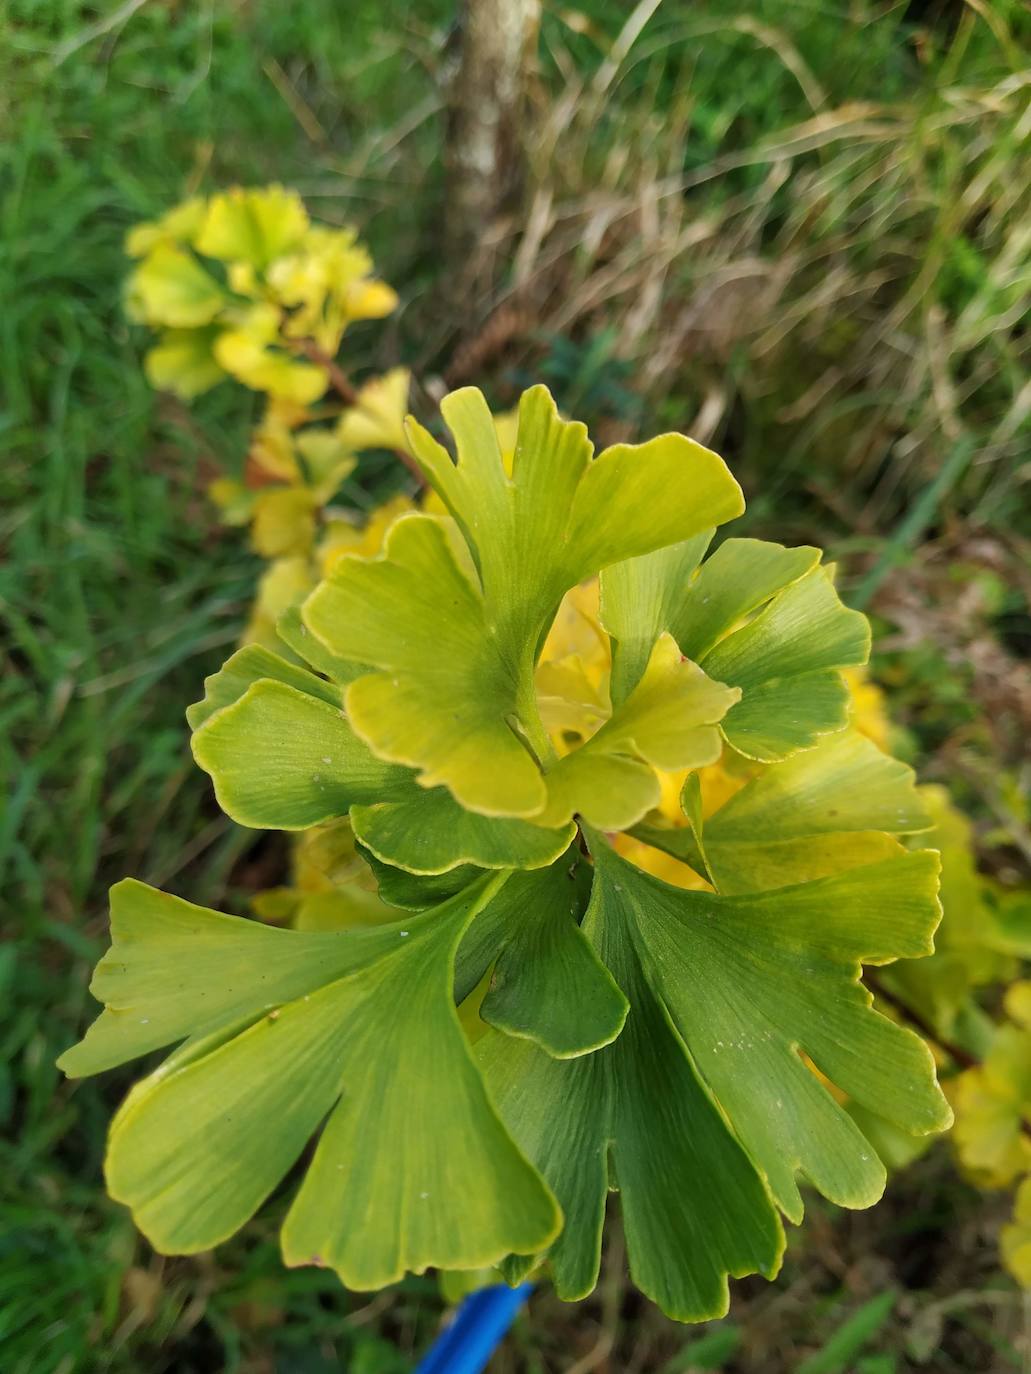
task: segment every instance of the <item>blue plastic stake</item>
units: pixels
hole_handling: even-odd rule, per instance
[[[492,1286],[473,1293],[465,1298],[451,1323],[442,1333],[417,1368],[414,1374],[480,1374],[506,1334],[518,1311],[532,1291],[533,1284],[525,1283],[513,1288],[503,1285]]]

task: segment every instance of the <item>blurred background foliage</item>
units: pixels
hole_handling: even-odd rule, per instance
[[[219,528],[204,489],[221,469],[239,470],[256,411],[240,388],[218,388],[189,409],[150,390],[139,363],[145,341],[122,312],[125,230],[196,191],[279,180],[298,189],[317,218],[358,226],[403,304],[388,323],[353,331],[353,373],[412,365],[425,414],[443,387],[475,379],[500,406],[539,378],[604,441],[681,427],[724,453],[747,488],[751,531],[824,544],[841,560],[843,593],[868,606],[880,631],[874,675],[887,687],[899,743],[927,779],[946,783],[971,816],[981,867],[1004,885],[1026,881],[1031,862],[1026,741],[1031,725],[1031,476],[1027,314],[1031,271],[1031,18],[1016,0],[804,3],[800,0],[560,0],[545,5],[526,136],[529,173],[521,201],[484,231],[502,264],[497,291],[469,299],[461,320],[438,311],[446,92],[456,51],[454,0],[308,0],[292,7],[265,0],[8,0],[0,19],[0,610],[5,655],[0,673],[0,865],[4,940],[0,954],[0,1367],[15,1374],[405,1371],[433,1333],[443,1305],[429,1276],[372,1298],[345,1294],[322,1272],[281,1269],[270,1214],[215,1254],[171,1262],[154,1256],[99,1187],[104,1127],[127,1079],[67,1085],[52,1064],[91,1011],[85,978],[105,939],[107,885],[126,873],[236,911],[282,874],[283,850],[223,819],[189,757],[182,710],[238,637],[258,565],[234,533]],[[569,1309],[542,1292],[492,1367],[494,1371],[859,1371],[1024,1369],[1031,1357],[1023,1298],[999,1269],[995,1241],[1007,1207],[966,1185],[940,1146],[895,1181],[880,1209],[850,1217],[814,1200],[777,1285],[737,1284],[731,1319],[694,1333],[669,1324],[624,1284],[619,1230],[611,1229],[604,1281],[591,1301]],[[365,507],[401,480],[387,462],[348,481],[344,500]]]

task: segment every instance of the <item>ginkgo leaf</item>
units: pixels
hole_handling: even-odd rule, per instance
[[[1000,1235],[1000,1250],[1005,1266],[1025,1289],[1031,1288],[1031,1178],[1025,1178],[1016,1191],[1012,1221],[1002,1228]]]
[[[675,609],[675,617],[668,626],[685,654],[700,661],[740,622],[776,595],[816,568],[820,561],[820,550],[809,546],[790,548],[771,542],[745,538],[727,539],[702,566]]]
[[[311,548],[315,536],[317,501],[315,495],[304,487],[267,487],[257,493],[252,509],[251,542],[256,552],[269,559],[302,554]]]
[[[262,271],[274,260],[297,246],[308,228],[308,216],[298,195],[276,184],[262,188],[233,188],[210,199],[204,220],[196,236],[195,245],[201,254],[225,261],[241,260]]]
[[[866,616],[843,607],[824,569],[816,568],[780,592],[750,622],[732,632],[699,660],[706,671],[717,679],[742,688],[742,701],[729,713],[722,727],[729,742],[744,755],[766,761],[782,758],[798,749],[811,747],[821,735],[844,728],[848,720],[848,690],[838,669],[865,662],[869,655],[870,631]]]
[[[635,928],[604,902],[597,879],[583,930],[630,1002],[629,1017],[618,1040],[596,1053],[564,1063],[548,1057],[530,1043],[490,1033],[475,1048],[493,1098],[511,1133],[554,1190],[566,1218],[564,1230],[547,1254],[557,1294],[568,1301],[586,1297],[597,1281],[606,1195],[610,1186],[618,1186],[632,1278],[669,1316],[694,1322],[724,1315],[728,1305],[727,1275],[775,1274],[783,1247],[783,1233],[762,1181],[699,1080],[690,1057],[645,974],[635,946]],[[508,1276],[515,1279],[528,1266],[519,1264]]]
[[[477,878],[484,876],[484,871],[471,865],[462,865],[435,875],[421,875],[387,864],[359,846],[359,850],[363,855],[377,882],[377,889],[385,901],[398,908],[409,911],[424,911],[456,895],[465,889]],[[456,999],[461,1002],[477,981],[477,976],[468,987],[456,973]]]
[[[408,450],[405,427],[411,373],[405,368],[395,368],[363,385],[359,390],[354,404],[346,408],[337,423],[336,432],[341,442],[355,451],[376,448]]]
[[[357,838],[383,861],[423,874],[439,873],[469,863],[485,868],[540,867],[551,863],[568,846],[574,830],[568,824],[551,829],[508,818],[490,818],[464,811],[444,789],[423,790],[411,770],[382,762],[354,735],[339,706],[339,688],[263,650],[250,647],[236,654],[221,672],[205,682],[205,700],[190,710],[194,756],[212,778],[221,807],[238,823],[259,828],[300,830],[346,814],[354,806],[352,820]],[[267,666],[263,679],[251,677]]]
[[[270,340],[257,336],[246,326],[226,330],[220,334],[214,345],[215,358],[224,370],[252,389],[265,392],[274,397],[306,405],[318,400],[325,392],[328,382],[327,374],[321,366],[299,360],[271,346]]]
[[[193,243],[207,215],[207,202],[202,196],[189,199],[174,207],[155,221],[141,222],[130,229],[125,238],[125,253],[134,258],[144,257],[160,243]]]
[[[345,944],[318,936],[306,942],[284,939],[285,932],[211,911],[129,879],[111,888],[111,948],[98,963],[90,988],[104,1009],[80,1043],[63,1053],[58,1064],[71,1077],[93,1074],[190,1037],[197,1038],[248,1017],[252,1019],[332,979],[360,969],[392,948],[392,942],[369,938]]]
[[[333,499],[342,483],[356,467],[357,459],[334,430],[315,427],[308,427],[295,435],[296,448],[303,461],[309,487],[318,504],[324,505]]]
[[[218,509],[221,521],[231,527],[244,526],[250,521],[256,492],[233,479],[227,478],[217,478],[208,485],[207,494]]]
[[[700,664],[711,678],[741,688],[742,700],[728,712],[721,728],[729,743],[748,757],[770,762],[784,757],[847,725],[849,693],[839,669],[864,662],[869,654],[869,630],[865,617],[842,606],[825,570],[818,568],[819,550],[806,547],[793,549],[752,539],[729,539],[698,568],[704,545],[701,539],[605,570],[602,577],[602,619],[614,640],[613,699],[628,691],[639,678],[652,643],[664,631],[671,633],[685,656]]]
[[[386,284],[371,277],[372,261],[367,249],[357,241],[357,235],[352,228],[333,229],[319,224],[309,228],[294,249],[271,264],[267,273],[267,282],[281,303],[291,308],[284,327],[289,338],[311,338],[322,351],[331,356],[336,354],[344,330],[353,320],[381,318],[397,306],[397,294]]]
[[[259,579],[257,593],[242,641],[259,643],[282,655],[284,642],[276,632],[276,627],[282,617],[290,608],[299,604],[310,591],[316,580],[310,557],[295,555],[274,560]]]
[[[384,862],[420,875],[436,875],[467,863],[483,868],[539,868],[553,862],[568,847],[575,830],[568,822],[549,829],[520,819],[488,817],[464,810],[442,786],[427,791],[414,785],[408,798],[402,801],[352,807],[351,818],[356,836],[362,845]]]
[[[249,645],[236,651],[217,672],[204,679],[204,698],[187,709],[186,718],[191,730],[196,731],[215,713],[239,700],[250,686],[264,679],[275,680],[317,697],[328,705],[340,708],[341,700],[339,689],[262,646]]]
[[[699,667],[683,658],[671,636],[663,635],[654,646],[645,672],[629,696],[604,725],[581,746],[567,754],[547,774],[548,802],[540,818],[543,824],[560,824],[579,812],[589,824],[608,830],[623,830],[634,824],[659,802],[661,790],[656,770],[672,771],[711,764],[719,757],[722,746],[717,724],[740,697],[739,691],[711,680]]]
[[[708,875],[719,892],[730,894],[768,890],[829,875],[902,852],[896,837],[927,830],[932,824],[916,789],[912,770],[881,752],[875,745],[855,732],[846,731],[825,738],[815,748],[765,768],[704,822],[695,814],[691,838],[699,846]],[[635,829],[636,836],[690,862],[680,830],[662,831],[653,826]]]
[[[572,850],[559,861],[536,872],[515,873],[479,912],[459,947],[455,978],[456,997],[468,995],[490,968],[489,985],[478,1010],[484,1021],[509,1035],[533,1041],[553,1057],[565,1059],[585,1055],[611,1042],[621,1033],[629,1004],[577,922],[582,912],[584,868],[578,866],[576,853]]]
[[[190,329],[168,329],[162,333],[157,344],[148,351],[144,359],[144,369],[148,380],[155,389],[168,391],[188,400],[200,395],[225,379],[226,374],[214,356],[213,346],[218,330],[210,326]]]
[[[147,324],[177,328],[188,328],[207,325],[216,319],[228,303],[228,297],[219,282],[205,270],[193,255],[184,249],[163,242],[156,245],[130,276],[127,288],[129,312]]]
[[[1031,1141],[1026,1128],[1031,1115],[1031,982],[1021,981],[1008,987],[1004,1004],[1010,1018],[996,1028],[982,1063],[965,1071],[958,1080],[955,1103],[957,1117],[953,1137],[961,1162],[989,1186],[1005,1186],[1031,1167]]]
[[[381,319],[396,309],[398,302],[397,293],[387,283],[377,280],[363,280],[350,286],[345,294],[345,309],[349,320]]]
[[[343,685],[366,672],[364,666],[341,658],[330,650],[308,630],[301,619],[300,605],[296,604],[284,612],[277,621],[276,630],[280,640],[298,657],[334,682]]]
[[[859,983],[860,965],[929,953],[940,910],[937,900],[938,855],[929,851],[909,853],[829,877],[768,892],[730,897],[676,889],[625,862],[601,838],[592,839],[598,899],[632,929],[642,964],[708,1090],[720,1104],[745,1148],[764,1174],[781,1209],[795,1221],[803,1209],[794,1173],[801,1171],[828,1199],[850,1207],[871,1205],[884,1189],[884,1169],[852,1121],[802,1061],[803,1052],[836,1087],[916,1135],[946,1128],[952,1117],[935,1080],[933,1059],[921,1039],[872,1010],[872,998]]]
[[[301,830],[346,813],[353,802],[371,803],[392,794],[404,797],[410,786],[410,772],[378,760],[352,732],[341,710],[312,693],[273,679],[253,683],[236,702],[219,710],[195,731],[191,742],[197,763],[211,775],[220,807],[241,824],[259,828]]]
[[[936,938],[933,960],[902,961],[886,972],[884,981],[888,989],[925,1019],[946,1039],[958,1039],[980,1057],[988,1047],[976,1027],[981,1015],[972,995],[974,988],[995,982],[1010,983],[1020,970],[1015,956],[1025,952],[1005,933],[988,880],[977,870],[973,831],[970,821],[956,808],[943,787],[923,785],[919,797],[935,826],[920,841],[939,850],[942,858],[941,898],[945,916]]]
[[[458,445],[458,463],[422,429],[410,421],[409,436],[418,461],[465,536],[468,553],[454,547],[443,524],[427,516],[398,520],[380,560],[342,559],[303,607],[304,623],[338,655],[367,663],[372,671],[349,686],[346,707],[353,726],[380,756],[419,768],[424,785],[445,784],[462,805],[485,814],[531,817],[543,810],[547,794],[539,765],[551,750],[536,708],[533,677],[537,651],[564,591],[608,564],[678,541],[741,511],[740,491],[718,456],[675,434],[638,446],[616,446],[594,459],[583,427],[560,420],[548,392],[539,386],[524,394],[520,409],[520,429],[511,478],[505,470],[492,418],[480,393],[468,388],[451,394],[441,405]]]
[[[140,1228],[164,1253],[192,1253],[226,1239],[260,1206],[329,1112],[315,1155],[283,1228],[286,1262],[329,1264],[351,1288],[376,1288],[431,1265],[459,1268],[494,1263],[510,1250],[524,1254],[549,1243],[561,1224],[554,1200],[505,1132],[485,1092],[461,1031],[452,996],[452,960],[463,931],[500,880],[480,884],[430,913],[387,925],[332,933],[280,931],[197,908],[134,884],[123,887],[108,977],[98,977],[97,995],[118,999],[100,1018],[126,1016],[158,1033],[122,1041],[121,1058],[182,1037],[184,1014],[207,1025],[127,1097],[112,1126],[105,1169],[111,1195],[131,1208]],[[69,1071],[92,1072],[103,1064],[89,1037],[63,1059]],[[190,968],[191,994],[183,997],[183,967]]]
[[[483,596],[459,564],[443,523],[434,516],[403,515],[389,530],[382,558],[372,559],[343,558],[302,607],[302,621],[336,653],[382,670],[356,679],[347,689],[346,709],[353,726],[381,757],[420,768],[420,781],[425,788],[445,783],[460,803],[485,814],[531,816],[543,809],[545,790],[537,761],[508,720],[516,710],[516,681],[488,630]]]
[[[382,900],[377,893],[361,888],[354,884],[347,884],[332,891],[302,894],[293,916],[293,928],[299,931],[335,931],[377,926],[397,920],[397,910]]]
[[[688,593],[692,577],[712,538],[713,530],[707,530],[691,539],[640,557],[615,564],[604,571],[601,578],[601,620],[613,641],[613,659],[610,689],[613,703],[618,706],[631,692],[645,673],[654,645],[662,634],[671,631],[678,618],[678,612]]]

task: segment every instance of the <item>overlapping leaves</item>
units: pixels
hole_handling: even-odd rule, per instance
[[[68,1072],[87,1073],[170,1044],[181,1047],[130,1095],[112,1127],[108,1183],[160,1249],[192,1250],[218,1243],[262,1204],[325,1123],[283,1230],[287,1262],[331,1264],[352,1286],[375,1287],[413,1269],[499,1264],[512,1279],[545,1257],[561,1297],[582,1297],[595,1282],[606,1192],[620,1190],[631,1268],[638,1285],[676,1318],[698,1320],[726,1310],[728,1276],[776,1272],[783,1243],[780,1215],[801,1216],[800,1178],[843,1205],[868,1206],[883,1187],[883,1167],[836,1093],[915,1133],[940,1129],[949,1118],[923,1043],[873,1009],[860,966],[927,954],[937,919],[937,856],[899,843],[929,825],[907,771],[848,730],[841,669],[866,657],[866,622],[842,605],[816,551],[730,538],[703,562],[714,527],[740,510],[740,492],[718,457],[675,435],[599,454],[538,387],[523,397],[514,454],[506,457],[480,394],[459,391],[444,403],[458,458],[412,424],[411,447],[448,515],[402,514],[377,558],[343,552],[325,582],[281,620],[282,654],[252,645],[232,657],[190,712],[195,754],[228,814],[247,825],[344,837],[349,864],[367,863],[362,900],[305,907],[304,929],[274,929],[200,909],[132,883],[115,890],[112,946],[93,983],[106,1011],[64,1062]],[[668,885],[618,855],[618,830],[691,866],[698,892]],[[732,749],[742,782],[720,808],[706,810],[697,774]],[[551,628],[571,595],[588,632],[565,643]],[[601,623],[592,620],[582,583],[602,573]],[[350,879],[336,874],[315,887],[326,898]]]

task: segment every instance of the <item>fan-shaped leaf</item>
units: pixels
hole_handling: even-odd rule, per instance
[[[159,1250],[182,1253],[209,1248],[237,1230],[276,1185],[328,1111],[329,1120],[283,1231],[287,1262],[329,1264],[353,1287],[378,1287],[432,1264],[456,1268],[493,1263],[508,1251],[529,1252],[551,1241],[560,1222],[553,1200],[505,1132],[484,1091],[460,1028],[452,997],[452,962],[463,931],[493,889],[481,882],[430,914],[371,929],[322,934],[271,930],[181,903],[132,883],[123,888],[108,976],[99,980],[98,993],[118,999],[100,1019],[127,1015],[160,1031],[122,1042],[122,1053],[134,1054],[183,1035],[187,1016],[194,1038],[131,1093],[113,1123],[107,1162],[109,1191],[132,1208],[138,1223]],[[90,1036],[64,1059],[71,1070],[94,1071],[105,1056],[88,1055]],[[182,996],[185,967],[190,968],[190,994]],[[210,1027],[206,1037],[195,1033],[198,1018]]]
[[[780,1206],[792,1220],[801,1217],[802,1205],[794,1175],[798,1169],[827,1197],[845,1206],[869,1206],[883,1190],[884,1171],[857,1128],[802,1061],[803,1052],[839,1088],[915,1135],[945,1128],[952,1117],[935,1081],[932,1057],[921,1039],[871,1010],[871,997],[859,983],[860,961],[879,963],[929,952],[940,913],[937,898],[938,855],[928,851],[906,854],[830,877],[761,894],[724,897],[674,888],[624,862],[601,840],[592,841],[599,903],[633,928],[642,963],[709,1091],[719,1102],[749,1154],[764,1173]]]
[[[667,435],[639,447],[617,446],[594,459],[583,427],[561,421],[546,390],[534,387],[521,401],[519,436],[510,477],[506,472],[492,419],[481,395],[470,388],[450,395],[442,405],[458,445],[458,464],[418,425],[409,428],[416,457],[465,536],[466,552],[451,543],[445,527],[428,517],[413,517],[395,524],[381,560],[342,559],[302,608],[304,623],[341,657],[367,663],[372,671],[347,688],[347,710],[353,726],[380,756],[419,768],[424,785],[444,784],[465,807],[487,814],[533,817],[543,810],[547,794],[539,768],[551,752],[537,713],[532,676],[538,648],[564,591],[602,567],[682,539],[740,512],[740,492],[720,459],[681,436]]]

